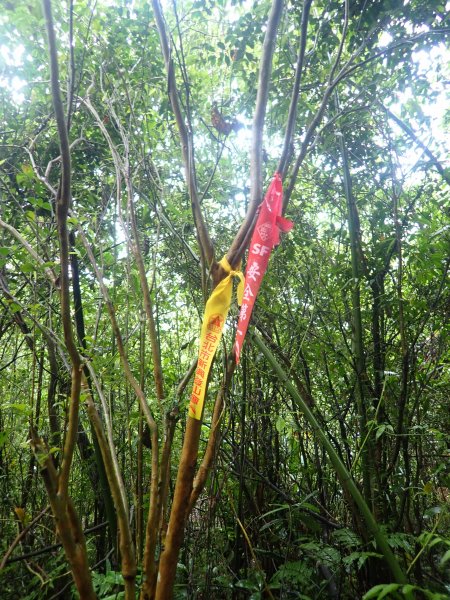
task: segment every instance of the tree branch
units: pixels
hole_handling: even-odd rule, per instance
[[[312,0],[306,0],[303,9],[301,22],[300,45],[297,62],[295,80],[291,98],[285,135],[282,153],[278,164],[277,171],[284,177],[292,152],[291,148],[292,144],[296,121],[298,101],[305,55],[308,21]]]
[[[243,248],[242,243],[248,234],[248,230],[252,226],[257,209],[263,197],[262,180],[262,154],[264,122],[267,104],[270,80],[272,69],[272,62],[275,46],[277,31],[283,8],[283,0],[273,0],[264,41],[260,65],[259,79],[257,85],[257,96],[252,131],[252,138],[250,162],[250,201],[246,216],[227,254],[227,259],[232,268],[236,268],[242,257]]]
[[[202,257],[205,268],[210,268],[214,261],[214,248],[201,210],[195,174],[194,159],[194,150],[192,137],[192,133],[187,126],[182,111],[175,77],[173,61],[171,56],[164,19],[161,6],[159,0],[152,0],[152,4],[168,79],[168,91],[171,104],[175,117],[179,133],[183,159],[186,175],[186,181],[190,197],[192,210]]]
[[[0,572],[7,564],[14,561],[8,561],[9,557],[17,545],[36,524],[47,512],[50,508],[47,506],[23,529],[22,529],[10,545],[8,549],[4,555],[2,560],[0,564]],[[20,559],[20,557],[13,559],[16,561]]]
[[[381,103],[378,103],[383,109],[389,117],[391,119],[419,146],[430,160],[444,180],[450,185],[450,176],[442,164],[431,151],[419,138],[409,125],[408,125],[385,106]]]
[[[57,126],[61,157],[61,178],[57,196],[57,205],[56,209],[60,251],[60,260],[61,272],[60,276],[61,288],[60,294],[61,314],[65,341],[72,363],[72,382],[69,409],[69,422],[64,446],[62,463],[58,481],[58,491],[63,499],[67,499],[69,477],[77,436],[79,412],[79,399],[81,387],[81,359],[75,343],[72,328],[70,309],[69,252],[69,245],[67,223],[68,212],[71,201],[71,165],[69,140],[59,84],[59,72],[55,34],[50,0],[43,0],[43,4],[47,31],[50,61],[51,81],[51,91]]]

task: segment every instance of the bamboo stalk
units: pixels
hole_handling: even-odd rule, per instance
[[[392,574],[393,578],[397,583],[406,584],[407,578],[394,555],[388,543],[385,535],[377,523],[370,509],[347,469],[339,457],[336,451],[311,410],[304,401],[291,381],[268,347],[264,343],[260,337],[251,332],[251,337],[258,348],[262,353],[294,401],[305,417],[319,441],[327,453],[329,458],[344,489],[351,495],[359,509],[364,520],[369,530],[375,538],[377,545],[383,556]]]

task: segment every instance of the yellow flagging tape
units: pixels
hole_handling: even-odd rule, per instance
[[[227,317],[231,302],[233,277],[238,277],[240,280],[237,291],[238,305],[242,303],[244,288],[244,277],[242,271],[233,271],[225,256],[219,264],[228,274],[214,289],[206,304],[202,325],[200,338],[198,360],[189,407],[189,416],[200,421],[202,414],[208,377],[213,358],[221,339],[224,325]]]

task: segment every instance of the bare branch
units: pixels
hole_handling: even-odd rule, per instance
[[[109,109],[119,132],[124,150],[123,156],[120,156],[117,147],[114,143],[97,111],[88,98],[81,100],[91,113],[107,142],[112,155],[116,173],[116,188],[118,213],[123,232],[132,251],[139,271],[139,278],[143,296],[143,300],[149,332],[152,351],[154,378],[157,397],[160,404],[165,399],[164,384],[160,351],[153,311],[153,305],[143,260],[134,204],[134,196],[130,170],[129,149],[129,140],[116,113],[110,104]],[[127,195],[127,203],[131,218],[132,237],[131,237],[123,219],[121,201],[121,184],[123,178]]]
[[[39,266],[43,268],[44,272],[54,287],[57,287],[56,282],[57,278],[53,270],[46,266],[44,266],[45,262],[23,236],[11,225],[0,219],[0,227],[6,230],[22,245]]]
[[[70,147],[59,82],[59,72],[55,34],[50,0],[43,0],[43,4],[46,22],[50,62],[52,98],[57,125],[61,157],[61,178],[57,196],[57,204],[56,209],[60,251],[60,273],[61,291],[60,295],[61,313],[65,341],[72,363],[72,384],[69,411],[69,423],[63,451],[63,458],[58,481],[58,491],[63,499],[67,499],[69,477],[77,436],[79,412],[79,399],[81,387],[81,359],[74,340],[70,310],[69,253],[69,245],[67,223],[68,212],[71,201],[71,170]]]
[[[333,66],[330,72],[329,79],[330,84],[333,79],[335,73],[340,61],[342,54],[345,42],[346,35],[348,27],[349,11],[349,1],[345,0],[344,5],[344,24],[340,42],[336,58]]]
[[[250,163],[250,183],[251,187],[249,207],[243,222],[227,254],[227,259],[232,268],[236,268],[242,256],[241,252],[243,239],[247,237],[249,229],[253,223],[257,208],[262,200],[263,193],[262,186],[262,153],[264,122],[267,104],[273,57],[278,26],[281,17],[283,6],[283,0],[273,0],[264,41],[260,65],[255,112],[253,121]]]
[[[88,241],[82,229],[78,226],[78,231],[94,271],[103,297],[108,311],[113,332],[116,339],[117,347],[125,375],[138,400],[151,434],[152,453],[151,458],[150,510],[148,515],[146,541],[144,557],[144,569],[147,579],[154,579],[156,575],[155,554],[157,539],[157,529],[161,507],[160,494],[158,487],[159,475],[159,449],[158,426],[148,405],[144,392],[132,371],[128,359],[123,339],[117,320],[114,307],[109,295],[108,289],[104,283],[102,275]]]
[[[135,595],[136,561],[131,531],[129,523],[128,506],[124,489],[122,478],[119,471],[117,471],[118,465],[116,465],[117,459],[114,448],[114,444],[108,443],[104,432],[103,425],[91,395],[86,380],[83,383],[84,390],[87,396],[86,401],[86,405],[87,411],[95,432],[102,455],[109,484],[113,498],[119,524],[120,538],[121,568],[125,586],[125,597],[129,600],[134,600]]]
[[[285,135],[282,153],[278,164],[277,171],[284,177],[289,161],[291,154],[291,147],[295,128],[299,95],[304,61],[307,35],[307,31],[309,16],[312,0],[306,0],[304,5],[301,22],[300,45],[297,62],[295,80],[291,98]]]
[[[213,464],[220,441],[221,423],[224,411],[225,400],[232,377],[236,367],[236,362],[233,354],[231,354],[227,363],[227,367],[224,380],[216,398],[212,417],[210,434],[204,456],[196,474],[190,496],[187,510],[187,514],[190,514],[203,489]]]
[[[110,410],[101,385],[97,378],[95,371],[91,363],[87,362],[86,366],[89,371],[90,376],[99,397],[102,409],[106,427],[106,436],[110,451],[110,459],[112,463],[117,486],[119,489],[122,500],[123,506],[127,506],[126,491],[115,449],[112,420]],[[84,388],[86,392],[90,394],[89,386],[85,384]]]
[[[47,506],[23,529],[22,529],[10,545],[8,549],[4,555],[2,560],[0,564],[0,571],[4,568],[8,561],[9,557],[17,545],[36,524],[47,512],[50,508]]]
[[[175,117],[180,137],[181,146],[186,175],[186,180],[188,188],[195,225],[202,256],[205,267],[210,268],[214,261],[214,248],[201,210],[195,174],[194,157],[194,150],[192,137],[192,133],[187,126],[182,111],[175,76],[173,62],[169,46],[165,24],[161,6],[159,0],[152,0],[153,9],[158,31],[168,79],[168,91],[171,104]]]
[[[47,180],[46,184],[44,180],[43,183],[47,185],[47,188],[50,184],[48,183],[48,177],[49,179],[50,172],[54,164],[61,161],[61,155],[59,155],[48,162],[45,172],[45,180]],[[74,147],[82,142],[87,141],[82,137],[75,139],[74,141],[70,143],[69,149],[72,150]]]

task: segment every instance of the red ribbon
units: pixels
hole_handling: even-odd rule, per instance
[[[281,216],[282,206],[282,182],[281,175],[276,171],[260,207],[259,214],[251,240],[245,276],[245,283],[243,301],[241,306],[234,349],[237,365],[240,360],[240,355],[255,301],[273,249],[280,241],[280,231],[287,232],[293,228],[293,223]]]

